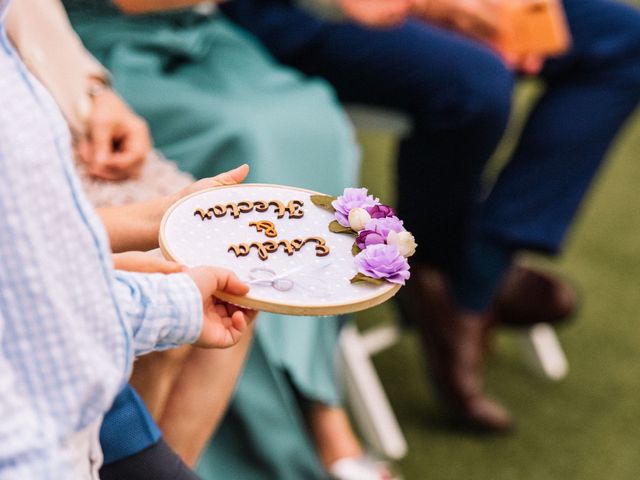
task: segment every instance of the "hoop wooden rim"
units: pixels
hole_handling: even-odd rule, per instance
[[[311,306],[302,304],[265,301],[252,298],[250,292],[245,296],[238,296],[218,291],[215,295],[222,300],[241,307],[274,313],[301,316],[330,316],[358,312],[379,305],[392,297],[397,293],[401,286],[396,284],[387,283],[387,288],[382,289],[378,292],[355,302],[347,302],[317,306]],[[258,187],[277,188],[289,190],[295,190],[313,195],[324,195],[321,193],[306,189],[273,184],[238,184],[213,187],[196,192],[180,199],[168,208],[161,221],[159,235],[159,244],[161,252],[166,259],[181,263],[180,259],[172,253],[166,242],[164,234],[166,222],[174,210],[184,202],[193,197],[200,195],[209,191],[243,187]]]

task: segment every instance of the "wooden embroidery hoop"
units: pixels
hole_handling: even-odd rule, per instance
[[[380,286],[371,286],[372,294],[364,296],[360,300],[338,303],[317,305],[303,304],[293,302],[269,301],[253,298],[250,291],[246,296],[238,296],[218,291],[215,295],[222,300],[241,307],[262,311],[298,316],[328,316],[353,313],[379,305],[395,295],[400,290],[400,285],[386,282]],[[210,191],[234,188],[261,187],[299,191],[311,195],[321,195],[323,194],[307,189],[271,184],[240,184],[234,185],[214,187],[191,194],[177,201],[165,212],[160,225],[159,240],[160,249],[165,258],[179,263],[183,263],[179,257],[173,253],[165,238],[165,227],[168,220],[177,207],[193,197],[202,195]]]

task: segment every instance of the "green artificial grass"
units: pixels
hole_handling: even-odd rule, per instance
[[[377,356],[374,362],[409,443],[410,452],[400,465],[406,480],[445,480],[456,479],[491,480],[631,480],[640,478],[640,193],[640,111],[629,123],[610,152],[607,164],[597,179],[573,228],[562,256],[556,260],[534,259],[569,279],[580,289],[583,302],[581,310],[572,322],[559,330],[560,338],[570,362],[570,374],[565,380],[555,383],[537,376],[529,370],[521,357],[514,332],[500,332],[486,367],[487,390],[510,408],[517,421],[516,432],[507,436],[477,435],[451,430],[443,419],[424,379],[422,360],[415,335],[407,332],[399,344]],[[364,159],[363,184],[387,201],[393,201],[393,159],[396,145],[393,139],[379,133],[361,135]],[[362,326],[395,317],[392,301],[380,307],[360,316]],[[508,141],[500,152],[508,152]],[[521,92],[520,101],[528,95]]]

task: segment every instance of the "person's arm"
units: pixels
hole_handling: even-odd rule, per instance
[[[351,19],[361,24],[373,27],[388,27],[399,24],[407,18],[414,4],[414,0],[335,0],[343,13]]]
[[[485,44],[497,52],[509,68],[522,73],[532,75],[537,74],[541,69],[545,59],[543,55],[532,53],[515,56],[499,46],[499,39],[504,33],[508,19],[505,15],[508,11],[509,0],[414,0],[414,14],[425,21],[457,32],[470,38]]]
[[[158,239],[160,223],[163,215],[167,208],[175,201],[173,196],[159,197],[150,201],[116,207],[105,207],[96,209],[107,231],[110,240],[112,252],[117,253],[129,251],[147,251],[158,247]]]
[[[176,262],[163,259],[158,249],[152,252],[136,251],[130,251],[118,253],[112,255],[115,269],[133,272],[148,273],[160,273],[165,274],[186,272],[186,267]],[[154,255],[157,251],[158,255]]]
[[[110,239],[112,251],[116,253],[125,251],[150,250],[158,247],[158,238],[161,219],[167,209],[178,200],[192,193],[217,186],[238,184],[248,176],[249,168],[246,164],[232,170],[213,177],[200,180],[173,195],[158,198],[145,202],[118,207],[107,207],[96,209],[105,226]]]
[[[500,3],[493,0],[415,0],[415,13],[420,17],[429,22],[458,32],[480,41],[487,43],[493,42],[500,28]]]
[[[42,82],[52,95],[67,120],[72,131],[79,136],[86,135],[85,122],[92,108],[89,88],[91,79],[100,79],[104,82],[108,81],[109,75],[105,68],[85,49],[81,41],[71,26],[63,6],[59,0],[18,0],[11,3],[6,20],[7,33],[22,59],[32,73]]]
[[[0,420],[0,477],[4,480],[20,480],[34,478],[67,478],[70,473],[67,466],[63,463],[63,459],[52,422],[38,414],[31,408],[31,402],[18,393],[14,383],[15,375],[12,366],[0,351]],[[0,340],[4,332],[4,320],[0,312]]]
[[[156,350],[163,350],[185,344],[192,344],[206,348],[227,348],[237,343],[255,317],[255,312],[244,310],[219,300],[214,294],[219,291],[235,295],[245,295],[250,289],[231,272],[220,268],[203,266],[189,269],[184,273],[167,275],[163,274],[149,274],[115,271],[115,291],[121,311],[131,329],[135,354],[140,355]]]
[[[173,10],[182,9],[192,7],[202,2],[202,0],[113,0],[120,10],[129,14],[141,14]]]
[[[59,0],[20,0],[12,3],[7,20],[7,31],[22,58],[32,72],[49,90],[68,122],[76,138],[76,151],[78,156],[87,166],[88,173],[103,180],[121,180],[135,177],[139,172],[151,148],[151,141],[146,122],[136,115],[109,86],[109,74],[85,48],[73,29]]]

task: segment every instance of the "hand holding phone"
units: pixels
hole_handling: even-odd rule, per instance
[[[497,50],[508,58],[516,59],[537,57],[544,58],[563,54],[569,49],[571,41],[569,30],[560,0],[501,0],[500,26],[493,45]]]

